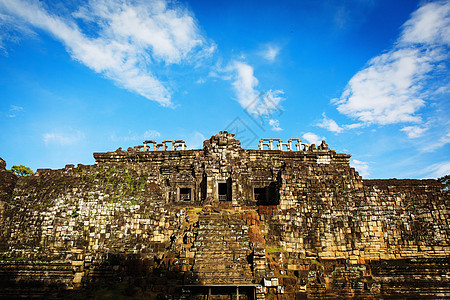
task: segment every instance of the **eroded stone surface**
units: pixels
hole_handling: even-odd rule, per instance
[[[254,290],[258,299],[331,298],[345,297],[362,298],[399,297],[449,297],[449,191],[441,191],[436,180],[363,180],[349,164],[349,155],[336,153],[325,144],[296,151],[243,149],[233,135],[223,132],[204,142],[203,149],[157,151],[154,141],[146,141],[145,146],[105,153],[95,153],[96,164],[91,166],[68,166],[60,170],[40,170],[31,177],[19,177],[0,169],[0,249],[2,256],[0,267],[0,281],[5,287],[0,294],[5,297],[17,295],[33,295],[48,297],[57,290],[58,295],[69,289],[80,290],[108,282],[124,284],[126,293],[139,296],[173,295],[177,299],[195,298],[193,292],[209,293],[197,285],[215,286],[211,294],[227,291],[240,285],[243,299],[252,299]],[[172,141],[181,145],[184,141]]]

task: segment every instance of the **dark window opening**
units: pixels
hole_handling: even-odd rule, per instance
[[[255,201],[260,202],[265,202],[269,199],[266,199],[268,195],[268,193],[266,193],[266,188],[254,188],[254,195]]]
[[[218,183],[218,191],[219,201],[231,201],[232,197],[231,198],[232,192],[232,182],[231,178],[228,178],[226,182],[224,182]]]
[[[180,201],[190,201],[191,199],[191,189],[189,188],[180,188]]]
[[[207,177],[205,173],[204,173],[202,177],[202,180],[200,184],[201,196],[201,200],[205,200],[207,196]]]
[[[279,195],[278,188],[276,182],[272,182],[267,186],[260,188],[254,188],[254,199],[257,203],[257,205],[278,205],[279,203]]]
[[[227,183],[219,183],[218,188],[219,200],[222,201],[226,201],[227,199]]]

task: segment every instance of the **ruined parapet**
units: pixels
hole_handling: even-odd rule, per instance
[[[284,153],[298,153],[301,157],[306,158],[303,160],[314,162],[320,164],[341,163],[348,164],[350,156],[345,154],[338,154],[334,151],[329,149],[328,145],[323,140],[317,148],[315,144],[309,144],[302,142],[302,140],[298,138],[290,138],[286,144],[281,139],[273,138],[268,138],[266,139],[261,139],[258,145],[258,150],[263,151],[272,150],[270,151],[278,150]]]
[[[179,157],[189,156],[193,153],[198,153],[197,156],[208,156],[208,153],[220,153],[220,156],[216,158],[221,160],[232,169],[234,162],[249,155],[258,160],[263,159],[265,162],[270,157],[275,161],[281,161],[295,159],[306,163],[329,164],[349,164],[350,155],[336,152],[330,149],[324,140],[319,146],[304,143],[300,138],[290,138],[286,144],[280,139],[273,138],[267,139],[261,139],[258,145],[258,150],[243,149],[239,140],[235,139],[234,135],[226,131],[220,131],[219,134],[213,135],[209,140],[205,140],[203,144],[203,149],[186,150],[186,145],[184,140],[165,140],[158,144],[154,140],[145,141],[142,145],[131,147],[125,152],[120,148],[113,152],[101,153],[94,153],[94,157],[97,163],[120,162],[147,162],[161,161],[161,157],[171,160],[174,159],[178,161]]]
[[[312,145],[302,142],[302,140],[298,138],[293,138],[289,139],[287,143],[284,143],[281,139],[275,138],[264,138],[266,139],[261,139],[258,145],[258,149],[261,150],[272,150],[293,151],[309,151],[311,146]],[[265,149],[265,145],[267,148]]]
[[[220,131],[219,134],[213,135],[209,140],[205,140],[203,144],[203,149],[205,150],[216,151],[219,149],[227,148],[231,148],[236,150],[241,149],[241,145],[239,140],[234,139],[234,134],[229,133],[226,131]]]
[[[142,149],[145,151],[154,151],[157,149],[155,148],[156,142],[153,140],[146,140],[148,141],[144,141],[143,144],[144,148]],[[150,148],[149,144],[153,145],[152,146],[152,148]]]
[[[156,141],[152,140],[148,140],[143,142],[143,145],[133,146],[135,147],[129,147],[127,151],[129,152],[138,151],[145,151],[143,152],[152,151],[169,151],[186,150],[186,144],[184,140],[165,140],[158,144]]]

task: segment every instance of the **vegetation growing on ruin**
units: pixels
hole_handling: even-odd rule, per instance
[[[30,168],[23,165],[18,165],[20,166],[14,165],[13,164],[10,171],[17,175],[22,176],[30,176],[34,174],[34,173]]]
[[[442,185],[442,189],[447,190],[449,190],[450,188],[450,175],[446,175],[437,179],[440,184]]]

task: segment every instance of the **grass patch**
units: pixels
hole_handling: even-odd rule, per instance
[[[265,248],[266,252],[268,253],[283,252],[287,252],[287,250],[281,248],[271,247],[269,246]]]

